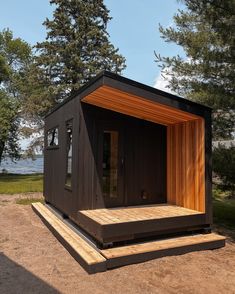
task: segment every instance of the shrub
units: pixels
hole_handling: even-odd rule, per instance
[[[213,150],[213,157],[212,155],[213,161],[213,170],[220,178],[222,180],[225,187],[231,190],[232,195],[234,196],[235,188],[235,146],[232,146],[229,148],[224,147],[226,146],[220,145],[218,147]]]

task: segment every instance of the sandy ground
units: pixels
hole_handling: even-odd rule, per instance
[[[210,251],[196,252],[179,256],[167,257],[150,261],[140,264],[131,265],[92,275],[87,274],[63,247],[44,225],[39,218],[32,210],[30,206],[19,205],[15,204],[15,200],[20,197],[29,197],[22,195],[0,195],[0,294],[23,293],[82,293],[95,293],[136,293],[188,293],[214,293],[235,293],[235,240],[229,239],[225,248]],[[28,196],[38,198],[41,194],[33,193]]]

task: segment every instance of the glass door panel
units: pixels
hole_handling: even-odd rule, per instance
[[[103,196],[110,199],[114,198],[118,198],[118,157],[119,136],[118,131],[103,130],[103,151],[102,174],[102,186]]]

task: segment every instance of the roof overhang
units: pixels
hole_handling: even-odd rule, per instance
[[[103,81],[97,81],[97,85],[93,84],[93,89],[84,92],[81,98],[81,101],[95,106],[121,113],[127,115],[167,126],[197,119],[201,117],[199,114],[202,112],[200,107],[205,107],[182,98],[172,95],[138,83],[140,85],[144,86],[145,88],[130,84],[105,76],[103,76]],[[159,92],[157,93],[153,93],[153,89]],[[146,91],[149,87],[152,91]],[[121,77],[124,81],[129,80]],[[196,105],[195,107],[192,103]]]
[[[51,110],[46,116],[47,117],[72,100],[77,98],[86,103],[142,119],[165,125],[170,125],[198,119],[199,118],[206,118],[210,119],[211,113],[211,108],[183,98],[131,80],[116,74],[105,71],[103,71],[82,87],[72,96],[68,98]]]

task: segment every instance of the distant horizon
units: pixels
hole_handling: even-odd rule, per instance
[[[34,159],[30,158],[22,158],[18,160],[13,161],[8,157],[2,160],[0,164],[0,174],[39,174],[37,173],[42,174],[43,172],[44,159],[43,154],[39,155],[36,155]]]
[[[36,153],[35,155],[31,156],[26,156],[25,158],[13,159],[17,161],[18,160],[27,159],[31,159],[33,157],[42,157],[43,156],[43,152],[41,153]],[[6,159],[10,159],[12,158],[8,155],[5,155],[3,159],[2,160],[2,161]],[[24,156],[27,154],[23,152],[24,153],[20,152],[20,156]],[[26,153],[26,150],[25,151]]]

